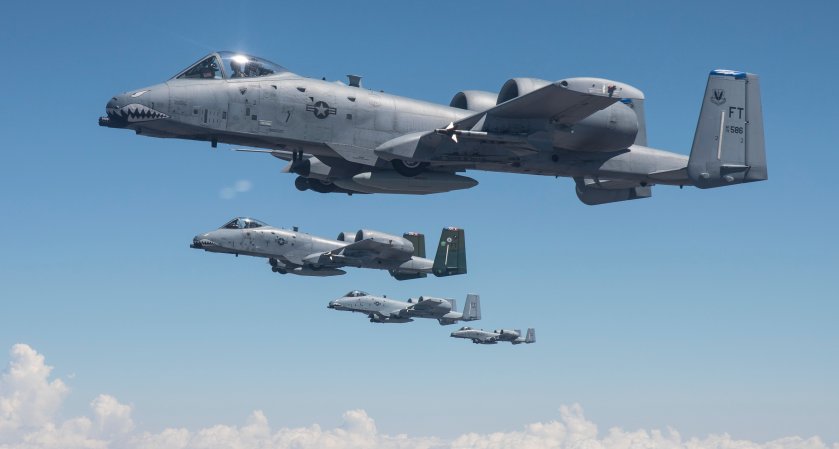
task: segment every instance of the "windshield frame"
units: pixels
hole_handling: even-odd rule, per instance
[[[172,77],[171,80],[182,79],[212,81],[223,79],[224,80],[248,80],[273,76],[285,73],[290,73],[288,69],[280,65],[263,58],[241,52],[225,51],[217,51],[205,55]],[[182,78],[185,74],[210,57],[215,57],[221,74],[221,78]],[[251,66],[252,70],[256,69],[269,71],[271,73],[252,75],[234,76],[234,70],[230,63],[237,60],[239,58],[243,58],[247,61],[243,63],[243,67]]]
[[[206,55],[194,63],[190,65],[172,78],[173,79],[178,79],[201,80],[205,81],[214,80],[220,80],[225,78],[223,67],[223,64],[220,57],[215,53]],[[214,59],[213,63],[215,67],[214,71],[218,73],[218,76],[208,77],[187,77],[186,75],[204,62],[212,58]]]
[[[345,297],[354,298],[369,296],[369,294],[363,291],[357,290],[352,290],[345,295]]]
[[[218,229],[242,230],[247,229],[255,229],[264,227],[268,227],[269,225],[259,220],[253,218],[247,217],[235,217],[227,222]]]

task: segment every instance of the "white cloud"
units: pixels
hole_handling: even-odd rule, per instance
[[[253,186],[252,182],[248,180],[237,180],[233,186],[227,186],[222,188],[219,193],[220,198],[225,199],[231,199],[235,197],[240,193],[244,193],[250,191]]]
[[[113,437],[128,433],[135,427],[131,418],[131,407],[127,405],[121,404],[114,397],[107,395],[100,395],[90,403],[94,414],[95,429],[98,435],[105,437]]]
[[[11,348],[9,365],[0,378],[0,442],[4,441],[4,436],[17,431],[30,428],[38,428],[50,423],[54,415],[58,410],[69,389],[58,379],[49,382],[49,376],[53,368],[45,364],[44,357],[28,346],[23,344],[16,344]]]
[[[795,436],[764,442],[733,439],[727,434],[685,439],[675,429],[626,431],[620,428],[612,428],[601,434],[594,422],[585,419],[581,405],[561,406],[557,420],[530,424],[518,431],[482,434],[468,433],[449,441],[433,437],[413,437],[379,433],[373,419],[362,409],[344,412],[342,425],[332,429],[323,429],[317,424],[308,427],[272,429],[263,411],[254,411],[242,426],[219,425],[197,430],[170,428],[157,433],[136,431],[131,415],[132,407],[121,403],[113,396],[99,395],[90,404],[92,417],[77,417],[57,423],[55,418],[69,389],[59,380],[48,379],[52,368],[44,364],[44,357],[28,346],[20,343],[12,348],[10,365],[0,378],[0,449],[222,449],[353,449],[357,448],[410,449],[507,449],[751,449],[839,449],[839,444],[827,445],[819,437],[803,438]]]

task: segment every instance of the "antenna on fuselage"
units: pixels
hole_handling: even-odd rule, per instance
[[[349,86],[361,88],[361,81],[362,77],[357,75],[347,74]]]

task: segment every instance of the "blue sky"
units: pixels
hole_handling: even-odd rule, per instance
[[[734,437],[762,441],[797,434],[839,442],[839,337],[837,208],[834,79],[839,70],[835,3],[688,2],[536,2],[511,5],[493,2],[351,3],[207,2],[10,3],[0,19],[0,53],[6,56],[0,112],[5,149],[0,154],[0,236],[0,352],[24,342],[44,355],[70,389],[59,416],[84,415],[92,398],[104,392],[131,406],[137,428],[154,432],[173,426],[196,428],[240,421],[256,408],[283,426],[338,425],[343,411],[363,408],[384,432],[448,438],[468,432],[510,431],[528,423],[557,419],[560,405],[579,403],[602,428],[674,428],[689,436],[728,432]],[[599,76],[631,83],[645,92],[650,146],[688,153],[709,69],[743,69],[761,75],[770,181],[707,191],[656,186],[652,199],[595,207],[578,203],[571,180],[470,172],[481,184],[472,190],[425,197],[299,193],[279,161],[193,142],[147,138],[95,125],[111,95],[165,80],[205,54],[216,49],[241,50],[273,60],[302,75],[344,80],[347,73],[362,74],[367,88],[444,103],[462,89],[498,90],[509,77],[528,76],[553,80],[573,76]],[[398,282],[381,272],[352,271],[346,276],[322,279],[273,275],[262,260],[203,253],[187,248],[192,236],[247,214],[277,225],[329,236],[363,227],[396,233],[415,229],[434,239],[443,225],[467,229],[469,275]],[[326,310],[326,302],[355,288],[396,297],[425,294],[462,298],[471,291],[482,294],[483,327],[537,327],[536,345],[480,347],[446,337],[451,330],[430,322],[374,326],[359,316]],[[244,179],[253,187],[227,200],[219,192]]]

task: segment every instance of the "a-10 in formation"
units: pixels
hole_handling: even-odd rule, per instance
[[[481,320],[480,296],[468,293],[462,313],[452,311],[457,308],[455,299],[422,296],[404,301],[400,301],[381,296],[377,296],[358,290],[352,290],[342,297],[328,302],[328,309],[366,314],[371,323],[403,323],[412,322],[416,318],[437,319],[440,325],[448,325],[463,321]],[[523,338],[520,330],[496,330],[491,332],[468,327],[464,327],[451,333],[451,337],[471,339],[474,343],[485,344],[495,344],[500,341],[516,345],[524,343],[529,344],[535,342],[535,329],[530,327]]]
[[[449,325],[461,321],[481,320],[480,299],[478,295],[471,294],[467,295],[466,302],[462,313],[453,311],[456,307],[456,300],[424,296],[406,301],[400,301],[372,295],[358,290],[354,290],[341,297],[330,302],[327,307],[330,309],[362,313],[368,316],[370,322],[379,323],[402,323],[411,322],[415,318],[424,318],[437,319],[440,325]]]
[[[651,186],[659,184],[708,188],[765,180],[767,175],[759,82],[757,75],[737,71],[714,70],[709,75],[690,156],[647,147],[644,93],[628,84],[599,78],[568,78],[554,82],[530,78],[514,78],[505,82],[498,93],[468,90],[458,92],[448,106],[362,89],[359,77],[350,76],[349,85],[303,77],[264,59],[223,50],[208,55],[165,82],[114,96],[106,105],[107,116],[99,119],[100,126],[130,129],[144,136],[186,139],[258,147],[276,157],[290,162],[284,171],[297,174],[296,188],[320,192],[426,194],[474,187],[478,181],[458,174],[468,169],[574,178],[578,197],[586,204],[599,204],[651,197]]]
[[[473,343],[480,344],[495,344],[499,342],[509,342],[515,345],[524,343],[529,344],[535,342],[535,328],[528,328],[525,338],[521,336],[522,334],[520,330],[508,330],[502,329],[491,331],[485,331],[481,329],[475,329],[468,327],[464,327],[451,333],[450,336],[456,338],[471,339]]]
[[[336,241],[293,230],[289,230],[273,227],[252,218],[241,217],[233,219],[218,229],[195,236],[190,247],[207,251],[268,258],[273,271],[282,274],[293,274],[309,276],[330,276],[346,274],[342,267],[372,268],[388,270],[391,275],[398,280],[425,278],[429,272],[439,277],[463,274],[467,273],[464,229],[449,227],[442,230],[434,261],[425,258],[425,239],[422,233],[406,233],[401,237],[364,229],[354,232],[341,232]]]

